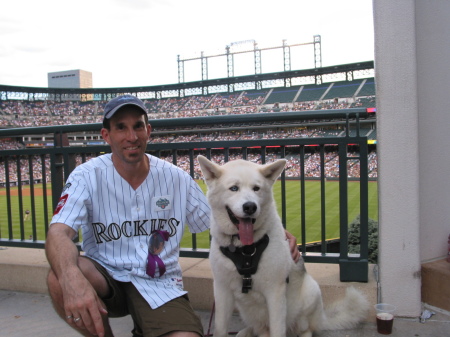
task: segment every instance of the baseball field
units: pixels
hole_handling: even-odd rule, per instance
[[[306,242],[320,241],[321,236],[321,187],[319,181],[305,181]],[[326,239],[339,238],[339,181],[326,181],[325,186],[325,209]],[[300,181],[290,180],[286,182],[287,218],[287,229],[298,238],[299,243],[301,239],[301,214]],[[34,189],[35,195],[35,211],[37,235],[37,240],[45,240],[45,224],[43,200],[43,192],[39,185],[35,185]],[[22,213],[24,239],[28,240],[32,234],[32,213],[27,217],[24,212],[31,209],[30,186],[22,186],[22,193]],[[348,214],[349,224],[360,213],[359,206],[359,182],[353,181],[348,183]],[[18,191],[16,187],[11,189],[11,197],[12,235],[13,239],[21,239],[21,232]],[[11,238],[8,226],[8,212],[6,191],[3,187],[0,192],[0,237],[4,239]],[[377,182],[369,182],[369,218],[378,220]],[[209,232],[196,234],[197,248],[209,248]],[[274,187],[274,196],[278,206],[278,210],[281,215],[281,183],[277,182]],[[182,243],[183,248],[192,247],[191,234],[187,230]],[[48,186],[48,215],[50,219],[53,212],[51,198],[51,187]],[[201,188],[206,192],[206,185],[200,181]]]
[[[319,181],[309,180],[305,182],[305,206],[306,242],[313,242],[321,240],[321,185]],[[287,230],[297,237],[298,242],[301,242],[301,211],[300,182],[297,180],[286,180],[286,196],[287,204],[286,215]],[[325,213],[326,235],[327,239],[339,238],[339,181],[327,181],[325,184]],[[352,181],[348,183],[348,223],[351,223],[360,212],[360,185],[358,181]],[[373,181],[368,183],[368,212],[369,218],[378,221],[378,195],[377,182]],[[279,180],[274,186],[273,192],[275,200],[278,206],[278,212],[281,216],[281,183]],[[201,233],[196,235],[197,245],[198,248],[207,248],[209,241],[209,233]],[[182,247],[192,247],[190,234],[186,235],[182,243]],[[202,182],[198,183],[206,194],[206,185]]]

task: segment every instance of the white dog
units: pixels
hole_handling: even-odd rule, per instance
[[[260,165],[244,160],[231,161],[222,166],[213,163],[203,156],[197,157],[208,188],[207,197],[212,209],[211,230],[212,242],[209,256],[214,278],[214,292],[216,308],[214,337],[227,337],[229,321],[235,306],[247,327],[238,333],[237,337],[258,337],[311,336],[313,331],[352,328],[366,318],[369,306],[364,296],[354,288],[349,288],[344,299],[334,304],[331,309],[324,312],[320,288],[317,283],[306,271],[302,260],[296,263],[292,259],[288,243],[272,194],[272,186],[285,167],[286,160],[279,160],[271,164]]]

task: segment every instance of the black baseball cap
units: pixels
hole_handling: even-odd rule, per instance
[[[143,111],[144,114],[147,114],[147,111],[143,101],[142,101],[138,98],[132,95],[122,95],[112,99],[105,105],[104,110],[104,121],[105,119],[109,119],[122,107],[128,105],[133,105],[139,108]]]

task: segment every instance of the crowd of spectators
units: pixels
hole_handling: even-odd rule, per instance
[[[14,150],[24,148],[25,146],[19,142],[14,140],[8,139],[0,139],[0,149],[5,150]]]
[[[304,164],[305,166],[305,177],[314,178],[321,178],[321,167],[320,154],[317,152],[305,154]],[[326,178],[339,178],[339,155],[335,152],[328,152],[324,154],[325,160],[324,169]],[[300,156],[297,154],[291,154],[284,157],[287,161],[285,171],[286,177],[295,178],[300,178],[301,174],[300,165]],[[347,170],[349,178],[360,178],[360,169],[359,160],[356,159],[348,162]],[[190,173],[190,159],[188,155],[177,156],[177,165],[186,171]],[[247,160],[260,164],[262,163],[262,158],[260,153],[248,153]],[[280,153],[273,151],[266,156],[266,164],[281,158]],[[212,155],[211,159],[215,162],[222,165],[225,161],[224,155]],[[194,174],[196,179],[201,179],[202,175],[199,167],[196,161],[194,163]],[[243,154],[229,154],[229,160],[243,159]],[[369,162],[373,163],[376,158],[376,152],[374,151],[369,154]],[[347,155],[354,158],[360,155],[355,151]],[[167,156],[162,158],[172,163],[172,156]],[[376,178],[376,170],[373,174],[368,177]]]
[[[168,135],[160,136],[153,134],[150,140],[153,143],[177,143],[197,141],[224,141],[247,140],[270,139],[304,138],[330,136],[338,136],[345,131],[342,129],[301,128],[291,127],[292,128],[280,129],[271,129],[255,130],[251,129],[245,130],[238,130],[218,132],[220,131],[209,132],[207,129],[203,132],[194,133],[187,135]]]
[[[278,102],[270,104],[264,103],[270,95],[271,90],[261,90],[257,91],[245,91],[228,94],[218,93],[206,95],[194,95],[190,96],[153,99],[143,99],[148,109],[150,118],[155,119],[189,117],[231,114],[263,113],[271,112],[321,110],[326,109],[342,109],[354,107],[375,107],[375,100],[373,96],[318,101],[286,102]],[[0,127],[21,127],[97,123],[101,122],[105,101],[89,101],[85,102],[69,100],[65,101],[43,100],[0,100]]]
[[[375,107],[376,103],[376,101],[375,96],[368,96],[366,97],[358,97],[355,101],[353,105],[353,107]]]
[[[8,161],[9,181],[10,185],[13,186],[17,185],[19,178],[21,182],[25,184],[29,184],[31,177],[35,183],[41,183],[43,179],[42,172],[42,158],[39,156],[34,156],[30,157],[20,157],[18,163],[16,158],[12,158]],[[44,159],[45,163],[45,182],[51,182],[50,160],[49,155]],[[6,167],[5,162],[1,162],[0,169],[0,186],[4,188],[6,181]],[[32,166],[32,177],[30,174],[30,161]]]
[[[287,111],[302,111],[328,109],[341,109],[359,106],[374,106],[375,102],[374,96],[353,99],[301,102],[284,102],[272,104],[264,104],[271,90],[260,90],[258,91],[245,91],[228,94],[195,95],[191,96],[154,99],[143,99],[149,111],[149,119],[207,116],[226,114],[239,114]],[[83,102],[79,101],[23,100],[0,100],[0,128],[97,123],[101,122],[105,101],[93,101]],[[151,143],[218,141],[256,139],[275,139],[332,136],[338,136],[343,130],[326,130],[314,128],[303,128],[291,128],[260,131],[254,129],[238,131],[210,131],[188,134],[153,134]],[[305,155],[305,177],[320,177],[320,157],[318,153],[313,152]],[[325,177],[337,177],[339,173],[339,158],[336,152],[331,151],[325,154]],[[299,154],[287,157],[286,176],[291,177],[300,177],[300,163]],[[377,177],[377,160],[376,151],[369,153],[369,177]],[[9,140],[0,140],[0,149],[19,149],[25,147],[20,142]],[[42,171],[41,157],[32,158],[33,174],[34,179],[41,179],[40,175]],[[359,177],[359,160],[349,160],[348,172],[350,177]],[[29,180],[28,164],[26,159],[21,159],[21,181]],[[190,165],[188,156],[180,156],[177,160],[177,164],[184,169],[189,170]],[[17,181],[17,162],[10,161],[10,181]],[[0,184],[6,181],[4,163],[0,163]],[[249,160],[260,162],[260,157],[256,154],[249,154]],[[218,162],[223,161],[223,156],[217,156],[212,159]],[[198,179],[200,176],[199,169],[196,163],[195,170]],[[45,160],[45,166],[49,169],[49,160]],[[272,154],[270,159],[277,158],[277,154]],[[231,161],[239,156],[230,156]],[[166,160],[173,161],[170,156]],[[79,157],[77,163],[82,162]]]

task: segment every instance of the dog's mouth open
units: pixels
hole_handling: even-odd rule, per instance
[[[244,218],[240,218],[235,216],[234,214],[228,206],[226,206],[226,209],[228,213],[230,219],[233,224],[238,228],[239,234],[239,238],[243,245],[249,245],[253,244],[253,223],[254,225],[256,219],[248,217]]]

